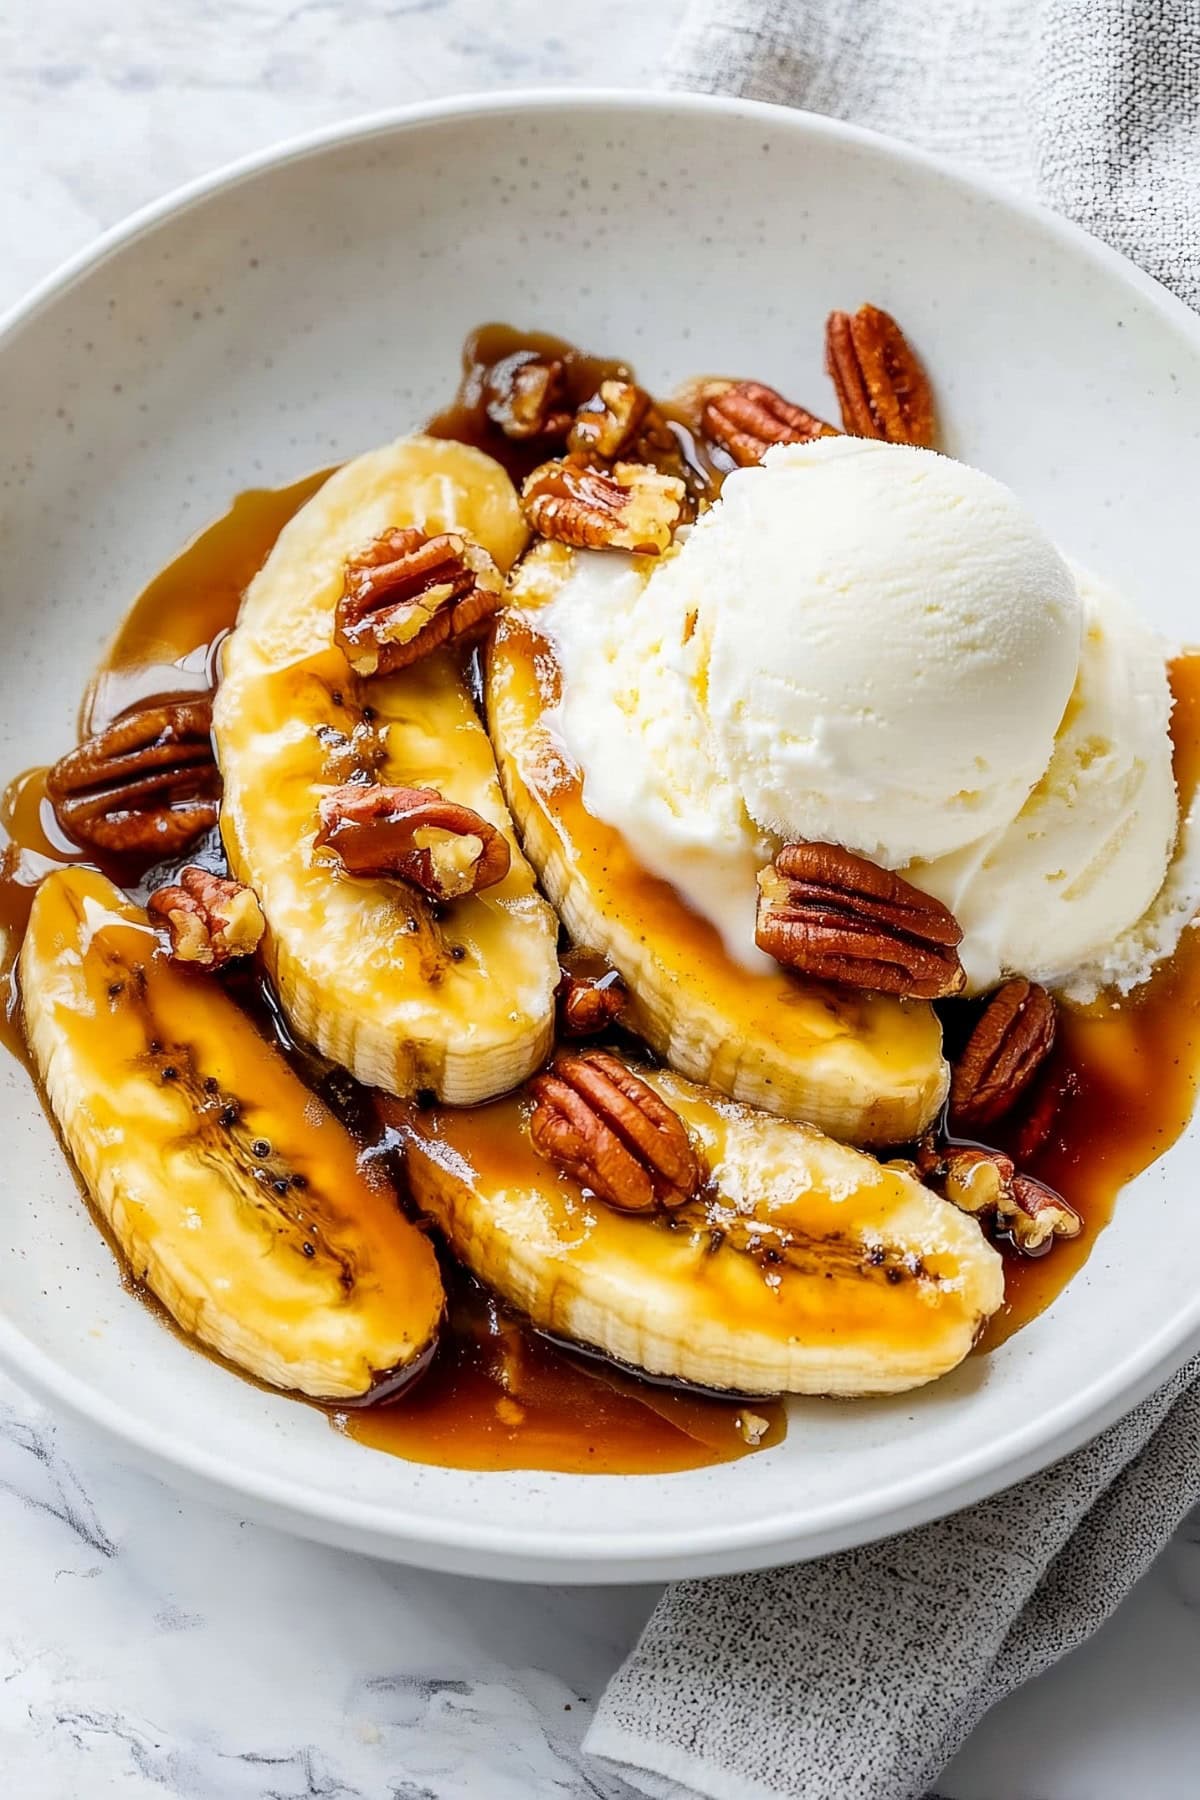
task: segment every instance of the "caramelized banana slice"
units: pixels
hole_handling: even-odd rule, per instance
[[[606,956],[630,991],[624,1022],[681,1073],[786,1118],[804,1119],[851,1143],[895,1144],[914,1140],[937,1113],[949,1085],[938,1020],[930,1005],[808,981],[779,968],[749,971],[731,958],[717,930],[689,908],[675,888],[644,870],[619,832],[589,810],[582,774],[552,726],[562,680],[552,640],[539,626],[539,614],[569,575],[572,554],[557,547],[529,555],[515,578],[512,603],[498,625],[487,663],[488,720],[505,791],[527,854],[574,941]]]
[[[288,1017],[298,1034],[364,1082],[406,1096],[426,1087],[453,1104],[470,1104],[517,1086],[546,1055],[553,1027],[557,922],[538,892],[501,794],[490,744],[456,664],[441,650],[390,673],[358,677],[334,635],[348,565],[385,535],[461,533],[505,570],[523,546],[527,533],[511,481],[492,458],[456,443],[414,436],[360,457],[336,473],[289,523],[250,589],[228,646],[214,712],[215,743],[225,788],[220,824],[234,874],[257,893],[267,924],[263,953]],[[508,844],[507,874],[482,890],[437,902],[409,880],[349,873],[333,850],[320,847],[321,801],[353,782],[434,791],[453,807],[480,816]]]
[[[710,1180],[695,1198],[655,1213],[620,1212],[549,1162],[530,1139],[531,1098],[512,1096],[470,1113],[382,1105],[406,1137],[408,1173],[414,1195],[442,1228],[457,1256],[539,1327],[659,1375],[735,1391],[849,1396],[903,1391],[942,1376],[964,1357],[1004,1294],[1002,1261],[975,1221],[903,1172],[818,1133],[724,1099],[667,1070],[636,1072],[682,1121]]]
[[[384,1397],[420,1369],[436,1339],[444,1305],[440,1278],[430,1241],[400,1213],[395,1194],[383,1179],[360,1169],[350,1136],[211,977],[169,963],[146,916],[97,873],[73,868],[51,875],[36,897],[19,964],[25,1031],[50,1106],[94,1204],[131,1267],[182,1329],[266,1384],[340,1402]]]

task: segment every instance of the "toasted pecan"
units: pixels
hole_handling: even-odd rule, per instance
[[[1083,1229],[1083,1219],[1061,1195],[1044,1183],[1025,1173],[1019,1171],[1013,1178],[1010,1195],[1000,1201],[999,1222],[1010,1234],[1015,1244],[1027,1255],[1045,1254],[1057,1239],[1077,1237]]]
[[[62,757],[49,772],[45,788],[61,827],[76,844],[112,855],[161,858],[183,851],[217,821],[221,786],[211,742],[212,702],[205,697],[132,708]]]
[[[917,1146],[916,1167],[921,1179],[951,1202],[998,1232],[1007,1234],[1014,1246],[1029,1256],[1044,1254],[1056,1239],[1077,1237],[1083,1228],[1082,1218],[1055,1190],[1016,1167],[1011,1157],[1002,1152],[980,1146],[951,1143],[939,1146],[927,1137]]]
[[[641,463],[618,463],[603,471],[566,459],[544,463],[525,480],[521,501],[530,526],[538,535],[579,548],[610,548],[657,556],[667,549],[685,508],[686,492],[683,481]]]
[[[336,609],[334,637],[356,673],[366,676],[391,673],[422,659],[447,643],[466,643],[479,634],[502,602],[503,579],[488,553],[459,531],[429,536],[413,526],[388,530],[347,560],[343,592]]]
[[[826,332],[826,364],[838,396],[845,431],[851,435],[931,448],[936,441],[936,422],[931,389],[923,368],[891,314],[867,303],[853,315],[838,310],[829,315]]]
[[[740,466],[756,466],[774,445],[810,442],[821,437],[838,435],[836,428],[805,409],[789,401],[772,388],[756,380],[709,384],[701,413],[705,433]]]
[[[760,948],[784,966],[818,979],[908,997],[931,999],[959,993],[966,979],[957,951],[963,931],[944,904],[894,874],[838,846],[825,843],[798,842],[785,845],[759,877],[759,901],[756,940]]]
[[[400,877],[434,898],[445,901],[478,892],[502,881],[508,873],[512,856],[504,834],[474,810],[446,799],[433,789],[349,784],[324,796],[320,803],[320,827],[314,839],[318,847],[334,850],[348,874],[363,877]]]
[[[607,1029],[620,1018],[628,1002],[628,991],[615,968],[602,968],[585,973],[564,963],[557,993],[558,1026],[565,1037],[578,1038],[593,1036]]]
[[[641,1077],[617,1058],[599,1050],[558,1056],[550,1070],[534,1078],[530,1085],[536,1103],[529,1123],[532,1141],[541,1154],[615,1210],[639,1213],[680,1206],[698,1194],[707,1176],[704,1165],[681,1118]]]
[[[507,437],[515,441],[565,435],[573,420],[567,400],[566,365],[560,358],[542,355],[535,351],[520,349],[489,367],[484,380],[485,412]]]
[[[1021,1098],[1053,1048],[1056,1031],[1056,1007],[1052,996],[1039,984],[1016,977],[992,992],[952,1070],[950,1116],[954,1131],[973,1136],[1007,1114]]]
[[[614,462],[631,452],[652,410],[652,399],[647,391],[631,381],[609,378],[601,382],[597,393],[577,410],[567,439],[568,449],[574,456],[590,461]]]
[[[261,940],[266,925],[256,897],[250,888],[193,864],[180,869],[176,882],[153,890],[146,904],[149,918],[164,925],[169,935],[171,960],[217,971],[232,960],[252,954]]]

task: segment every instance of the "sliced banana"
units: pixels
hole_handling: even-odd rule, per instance
[[[552,1035],[557,925],[522,855],[497,780],[493,755],[465,685],[448,655],[436,655],[396,674],[362,683],[332,640],[345,560],[390,527],[418,525],[430,533],[464,530],[506,570],[525,543],[526,530],[512,483],[493,459],[458,443],[414,436],[360,457],[335,474],[288,525],[248,592],[229,643],[214,711],[214,736],[224,783],[221,829],[233,872],[257,893],[268,925],[263,954],[295,1031],[363,1082],[402,1095],[428,1088],[450,1103],[471,1104],[515,1086],[544,1058]],[[320,796],[348,780],[368,778],[395,785],[430,787],[483,815],[508,838],[512,854],[508,877],[496,887],[438,906],[403,882],[348,877],[331,854],[314,848]]]
[[[734,1391],[853,1396],[899,1392],[938,1378],[961,1361],[1004,1296],[1002,1261],[974,1220],[921,1185],[912,1175],[800,1126],[723,1099],[668,1071],[638,1071],[684,1120],[707,1160],[713,1183],[701,1198],[672,1213],[648,1217],[614,1212],[549,1165],[534,1148],[528,1133],[529,1100],[513,1095],[469,1114],[384,1104],[385,1115],[403,1129],[411,1189],[469,1268],[540,1327],[658,1375]]]
[[[538,611],[559,587],[567,554],[552,545],[550,555],[529,557],[514,583],[514,602],[500,619],[487,660],[487,716],[508,803],[546,893],[577,943],[603,953],[622,975],[633,996],[626,1022],[675,1068],[732,1096],[787,1118],[805,1119],[852,1143],[897,1144],[912,1140],[930,1123],[945,1099],[948,1083],[938,1019],[929,1005],[810,983],[781,970],[749,971],[730,957],[718,932],[689,908],[674,888],[643,869],[618,831],[588,811],[582,775],[546,718],[560,701],[560,674],[551,639],[539,628]]]
[[[163,957],[145,914],[98,873],[73,868],[50,876],[37,893],[19,964],[24,1026],[37,1071],[61,1131],[95,1206],[130,1266],[183,1330],[267,1384],[332,1401],[381,1397],[416,1370],[435,1343],[443,1308],[441,1280],[430,1241],[401,1214],[389,1184],[360,1170],[351,1138],[211,976],[176,968]]]

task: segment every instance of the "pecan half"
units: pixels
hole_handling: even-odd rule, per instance
[[[710,385],[701,415],[705,431],[739,466],[754,466],[776,444],[800,443],[837,434],[836,428],[799,406],[790,402],[769,386],[752,380]]]
[[[526,479],[521,499],[528,523],[537,534],[580,548],[610,548],[655,555],[670,547],[673,529],[682,516],[687,493],[681,480],[639,463],[618,463],[606,472],[563,460],[544,463]]]
[[[891,994],[930,999],[960,992],[966,978],[957,951],[963,932],[946,907],[895,874],[832,844],[800,842],[784,845],[770,866],[760,873],[756,940],[760,948],[785,966],[815,978]]]
[[[219,810],[220,783],[211,742],[211,703],[207,698],[158,704],[125,713],[61,758],[48,773],[46,790],[61,828],[79,846],[117,855],[164,857],[180,852],[216,822]]]
[[[539,1152],[607,1204],[624,1212],[648,1212],[658,1208],[675,1208],[698,1195],[707,1174],[682,1120],[646,1082],[617,1058],[597,1050],[586,1053],[559,1055],[551,1070],[534,1078],[529,1087],[537,1100],[530,1122],[531,1139]]]
[[[193,864],[179,871],[177,883],[157,888],[148,898],[146,911],[152,919],[165,925],[169,935],[171,960],[217,970],[233,959],[253,954],[261,939],[266,925],[257,898],[251,889]]]
[[[449,801],[433,789],[349,784],[324,795],[319,805],[321,824],[315,840],[317,847],[333,849],[348,874],[365,877],[402,877],[435,899],[449,900],[485,889],[505,879],[512,858],[507,840],[499,830],[471,808]]]
[[[389,530],[346,561],[343,593],[336,608],[335,639],[359,675],[387,674],[412,664],[448,643],[463,643],[479,633],[500,606],[504,581],[488,553],[460,532],[429,536],[415,527]]]
[[[566,366],[561,359],[523,350],[501,359],[488,370],[484,383],[485,408],[487,415],[509,439],[522,441],[541,436],[562,436],[571,425],[572,416],[567,400]]]
[[[867,303],[852,315],[837,310],[829,315],[826,333],[826,366],[837,393],[845,431],[852,435],[932,448],[937,432],[931,391],[925,372],[894,319],[883,310]]]
[[[633,382],[611,378],[601,382],[598,393],[583,404],[576,413],[568,435],[568,451],[586,460],[593,458],[611,462],[632,450],[652,408],[651,395]]]
[[[953,1068],[950,1095],[950,1118],[955,1131],[971,1136],[1005,1115],[1023,1094],[1053,1047],[1056,1029],[1056,1003],[1044,988],[1021,977],[1005,982],[990,997]]]
[[[596,1035],[615,1023],[624,1010],[628,1001],[628,991],[616,970],[609,968],[593,973],[584,974],[564,965],[557,995],[559,1026],[564,1036],[579,1038]]]

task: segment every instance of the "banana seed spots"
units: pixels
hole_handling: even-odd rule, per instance
[[[777,1291],[787,1271],[831,1280],[856,1274],[869,1280],[880,1279],[893,1287],[913,1278],[937,1286],[942,1278],[912,1253],[878,1242],[869,1244],[834,1233],[814,1236],[794,1226],[783,1226],[736,1214],[715,1200],[700,1199],[674,1211],[668,1228],[692,1230],[707,1260],[730,1253],[748,1257],[757,1265],[766,1286]]]
[[[223,1090],[215,1076],[200,1073],[192,1047],[185,1043],[168,1043],[156,1031],[144,969],[139,966],[129,972],[129,979],[118,978],[119,960],[115,958],[107,990],[119,989],[122,1004],[140,1013],[147,1046],[145,1058],[163,1085],[170,1086],[188,1101],[198,1124],[197,1137],[202,1156],[206,1134],[216,1130],[222,1134],[222,1154],[212,1156],[235,1186],[243,1203],[263,1215],[263,1224],[277,1236],[292,1243],[309,1262],[320,1257],[333,1265],[334,1279],[345,1293],[353,1292],[356,1279],[352,1253],[324,1239],[317,1222],[292,1198],[308,1192],[308,1179],[287,1166],[267,1137],[247,1139],[241,1126],[241,1102]],[[324,1111],[314,1102],[321,1117]]]

